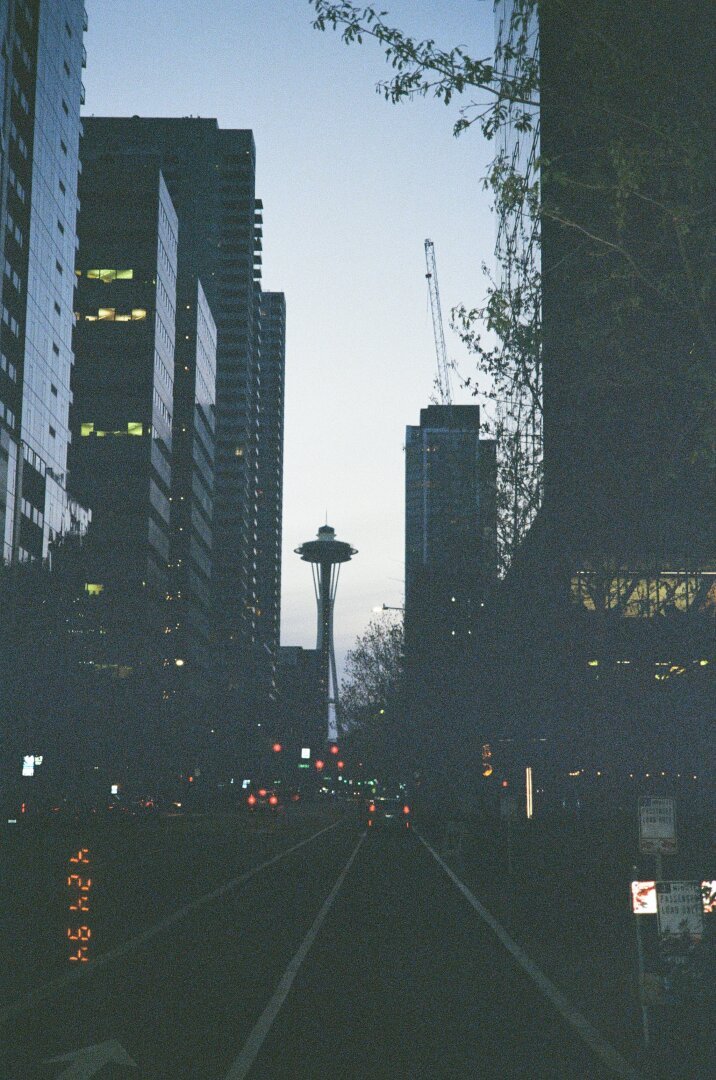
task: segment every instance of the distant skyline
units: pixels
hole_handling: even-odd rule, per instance
[[[360,552],[342,576],[336,606],[335,638],[338,664],[382,603],[398,607],[403,601],[405,426],[416,423],[432,395],[436,367],[422,243],[429,236],[435,243],[448,351],[468,372],[473,364],[448,325],[450,308],[460,302],[476,306],[486,293],[481,264],[493,265],[494,224],[481,180],[493,150],[475,129],[456,140],[451,133],[458,109],[422,99],[404,106],[389,105],[375,91],[375,83],[390,74],[376,45],[344,47],[337,34],[312,30],[313,9],[303,0],[267,0],[259,5],[232,0],[88,1],[86,115],[215,116],[222,127],[252,128],[257,145],[257,195],[264,203],[263,289],[286,293],[287,322],[282,604],[282,644],[315,645],[316,614],[310,573],[293,551],[326,521]],[[386,4],[392,20],[408,32],[448,46],[462,44],[478,58],[492,54],[493,4],[462,0],[403,0]],[[455,390],[456,402],[474,401],[466,392]]]

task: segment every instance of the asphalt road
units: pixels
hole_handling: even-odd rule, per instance
[[[298,1080],[327,1077],[361,1080],[437,1080],[460,1077],[592,1080],[636,1073],[528,960],[481,907],[477,887],[453,878],[415,831],[364,833],[353,819],[305,814],[274,821],[188,820],[111,830],[62,833],[6,851],[3,901],[11,933],[5,937],[5,972],[0,999],[0,1076],[5,1080],[78,1080],[91,1076],[145,1080]],[[66,878],[80,866],[86,886],[87,964],[70,962],[69,905],[78,890]],[[69,863],[84,846],[86,863]],[[85,1058],[66,1057],[85,1048]]]

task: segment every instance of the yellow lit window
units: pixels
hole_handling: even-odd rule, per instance
[[[81,424],[81,430],[80,432],[81,436],[88,436],[94,433],[95,427],[94,422],[87,422]]]
[[[87,279],[98,280],[109,283],[115,280],[129,280],[133,279],[133,270],[119,270],[106,268],[108,269],[91,269],[87,271]]]
[[[104,308],[100,307],[98,313],[98,319],[103,320],[114,321],[116,317],[116,308]]]
[[[143,424],[139,422],[128,422],[127,427],[127,432],[129,435],[140,436],[143,434]]]
[[[140,308],[133,308],[131,315],[132,320],[142,320],[147,317],[147,313],[146,309]]]
[[[244,451],[243,447],[236,447],[234,453],[236,457],[243,457]]]
[[[124,322],[131,321],[131,316],[128,314],[117,314],[114,321],[120,322]]]
[[[99,595],[103,592],[104,588],[104,584],[94,583],[85,583],[85,591],[91,596],[95,596]]]

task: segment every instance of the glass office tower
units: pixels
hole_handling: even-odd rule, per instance
[[[0,6],[0,32],[4,38],[0,66],[2,149],[0,156],[0,237],[3,265],[0,287],[0,532],[4,561],[21,561],[47,557],[51,540],[67,531],[87,529],[88,512],[68,498],[66,490],[72,350],[75,230],[84,48],[82,39],[87,17],[81,0],[19,0]]]

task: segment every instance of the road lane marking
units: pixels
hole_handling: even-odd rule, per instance
[[[249,1035],[242,1049],[227,1073],[225,1080],[244,1080],[251,1068],[288,994],[302,964],[315,940],[326,917],[348,873],[366,835],[365,830],[361,835],[347,863],[344,867],[305,937],[281,978],[271,998]]]
[[[47,983],[28,993],[15,1003],[0,1009],[0,1024],[19,1015],[37,1004],[50,998],[79,979],[88,977],[98,970],[127,955],[165,931],[169,927],[181,921],[188,915],[233,890],[267,868],[339,825],[341,820],[327,826],[268,860],[236,877],[209,893],[173,911],[168,917],[142,933],[110,951],[58,978]]]
[[[420,834],[416,830],[415,834],[479,915],[538,988],[583,1040],[615,1075],[632,1080],[640,1080],[640,1076],[617,1051],[586,1019],[534,963],[494,917],[482,904]]]

